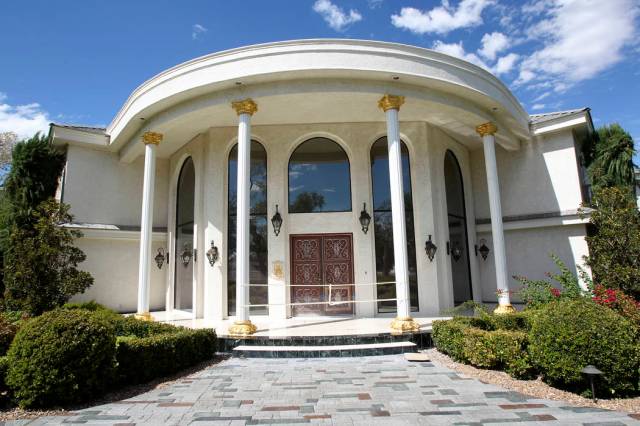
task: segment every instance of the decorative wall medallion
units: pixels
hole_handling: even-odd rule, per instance
[[[284,275],[283,262],[281,261],[274,261],[273,264],[273,276],[278,279],[284,279]]]

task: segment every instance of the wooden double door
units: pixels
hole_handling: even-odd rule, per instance
[[[353,303],[344,303],[344,301],[352,301],[354,297],[353,276],[353,257],[352,234],[316,234],[290,235],[291,281],[291,303],[307,303],[303,305],[292,305],[292,312],[293,316],[316,315],[338,315],[353,314],[354,310]]]

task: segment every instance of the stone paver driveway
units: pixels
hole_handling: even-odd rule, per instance
[[[82,410],[69,417],[46,417],[18,423],[34,425],[67,423],[128,425],[137,424],[253,425],[276,424],[385,425],[442,424],[479,425],[502,423],[582,425],[623,425],[640,424],[639,420],[622,413],[589,408],[572,407],[557,401],[535,399],[461,376],[451,370],[432,363],[410,363],[400,355],[357,358],[308,359],[228,359],[217,365],[185,378],[167,388],[152,391],[127,400]]]

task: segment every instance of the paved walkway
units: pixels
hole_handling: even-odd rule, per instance
[[[136,424],[254,425],[293,424],[368,425],[458,424],[463,425],[480,425],[500,423],[581,425],[632,425],[640,422],[623,413],[587,408],[572,407],[557,401],[534,399],[465,377],[446,368],[430,363],[409,363],[400,355],[378,357],[317,359],[230,359],[186,378],[166,388],[152,391],[127,400],[86,409],[70,417],[46,417],[17,423],[35,425],[68,423],[129,425]]]

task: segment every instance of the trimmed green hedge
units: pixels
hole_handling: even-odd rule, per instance
[[[531,326],[531,321],[534,316],[531,312],[518,312],[513,314],[501,315],[490,315],[486,314],[479,317],[458,317],[445,321],[433,321],[433,340],[439,351],[448,355],[456,361],[467,363],[482,368],[503,369],[512,376],[519,378],[531,377],[535,372],[530,360],[527,350],[528,342],[527,331]]]
[[[147,337],[123,336],[118,338],[116,353],[118,379],[120,383],[134,384],[146,382],[156,378],[168,375],[213,357],[216,349],[216,340],[215,331],[208,329],[193,330],[185,329],[177,329],[176,331],[152,334]],[[155,323],[146,323],[153,329]]]
[[[581,372],[582,368],[589,364],[594,365],[604,373],[601,377],[599,387],[605,386],[610,396],[633,393],[638,391],[640,376],[640,337],[637,329],[626,319],[609,308],[595,304],[587,299],[556,302],[549,304],[534,321],[530,334],[530,351],[532,359],[543,374],[544,380],[550,384],[580,393],[589,394],[589,382]]]
[[[54,310],[27,321],[21,327],[12,343],[7,356],[9,365],[6,382],[21,407],[50,406],[70,404],[88,400],[92,397],[104,392],[112,381],[116,339],[113,326],[103,318],[92,312],[81,310]]]

